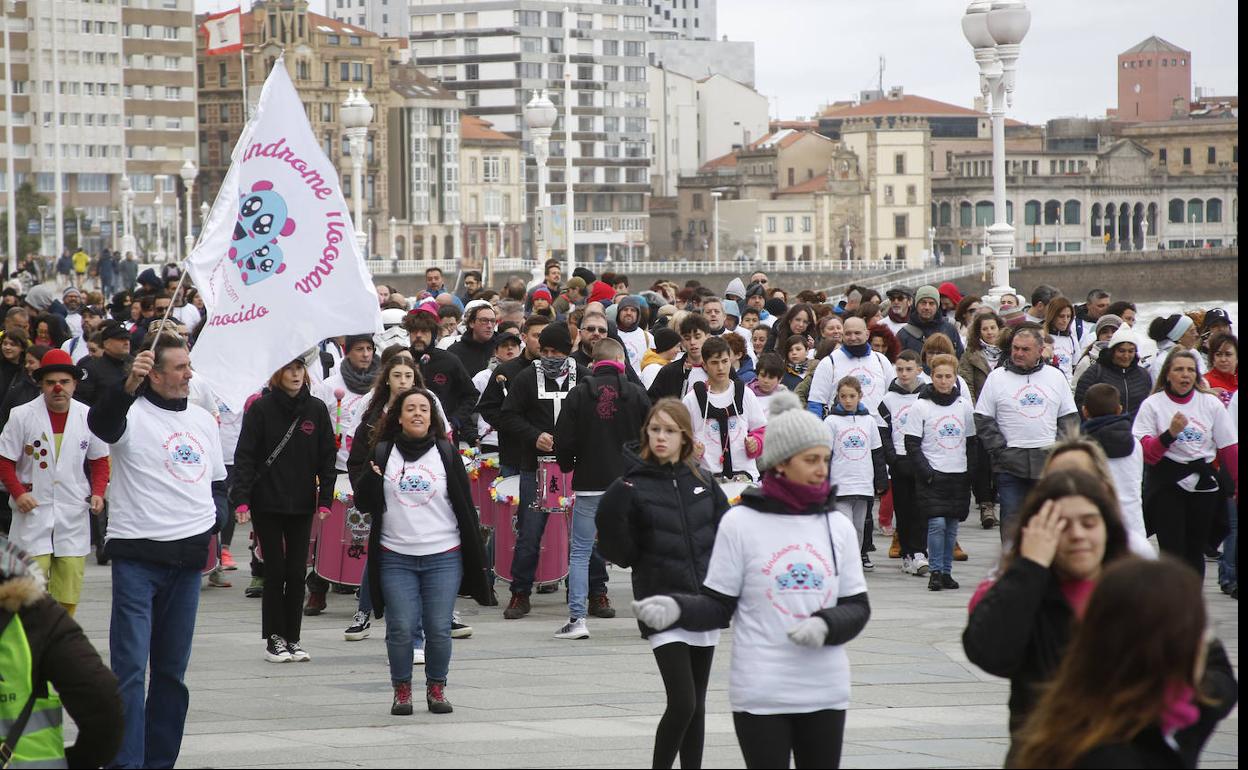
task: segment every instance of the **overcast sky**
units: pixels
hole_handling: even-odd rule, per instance
[[[978,90],[977,69],[959,24],[968,0],[719,0],[719,34],[755,42],[757,89],[773,99],[772,112],[786,118],[813,115],[820,104],[857,97],[859,90],[876,86],[879,56],[885,57],[884,86],[902,85],[908,92],[970,107]],[[1034,19],[1023,45],[1012,117],[1031,122],[1072,115],[1099,116],[1116,103],[1116,54],[1155,34],[1192,52],[1194,86],[1208,87],[1220,94],[1238,94],[1238,3],[1233,0],[1029,0]],[[241,0],[196,0],[197,10],[216,10],[238,6]],[[311,9],[324,13],[326,0],[312,0]]]

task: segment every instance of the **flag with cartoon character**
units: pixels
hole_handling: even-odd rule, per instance
[[[196,375],[204,378],[221,401],[236,411],[274,372],[328,336],[379,332],[382,324],[372,280],[361,257],[335,165],[324,154],[310,126],[283,59],[278,58],[264,86],[255,115],[245,128],[232,154],[232,162],[204,227],[203,235],[188,260],[188,269],[207,306],[206,324],[191,354]]]

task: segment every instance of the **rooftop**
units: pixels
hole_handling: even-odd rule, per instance
[[[813,130],[792,128],[779,128],[770,132],[757,140],[747,145],[744,150],[753,151],[772,149],[784,149],[806,136],[816,136],[827,139]],[[731,168],[737,165],[739,155],[743,150],[738,149],[708,161],[698,170],[703,173],[725,168]]]
[[[915,95],[905,94],[895,98],[888,97],[855,104],[836,103],[825,108],[819,117],[842,118],[886,116],[940,116],[963,117],[986,117],[987,113],[980,112],[976,110]]]
[[[461,113],[460,128],[460,136],[462,141],[502,141],[519,143],[514,137],[493,128],[493,124],[479,117]]]
[[[1154,35],[1148,38],[1136,45],[1124,51],[1119,55],[1126,55],[1146,53],[1170,52],[1177,53],[1191,53],[1184,49]]]
[[[828,173],[824,173],[807,180],[798,184],[776,191],[776,196],[795,195],[804,195],[822,191],[826,188],[829,177]]]

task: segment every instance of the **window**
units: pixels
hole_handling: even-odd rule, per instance
[[[520,10],[514,12],[514,21],[516,26],[535,27],[541,26],[541,11]],[[552,12],[550,16],[556,15]]]
[[[894,201],[894,187],[891,185],[884,185],[884,204],[892,204]],[[790,180],[790,185],[792,185],[792,180]]]
[[[1192,199],[1187,202],[1187,221],[1190,223],[1203,223],[1204,219],[1204,202],[1200,199]]]
[[[553,38],[548,38],[548,52],[556,54],[563,53],[564,50],[563,45],[563,39],[561,38],[551,37]]]
[[[794,232],[794,217],[790,216],[786,216],[784,219],[784,233],[790,233]]]
[[[479,79],[479,64],[465,64],[465,80],[469,80],[471,81]],[[540,78],[540,65],[539,65],[538,75]],[[523,73],[520,77],[524,77]]]
[[[517,77],[523,79],[541,79],[541,64],[534,62],[518,62],[516,65]],[[466,70],[471,69],[473,76],[467,79],[477,79],[477,65],[466,65]]]
[[[641,57],[645,55],[645,43],[642,41],[625,41],[624,50],[624,55],[630,57]]]
[[[645,30],[645,24],[646,20],[644,16],[624,16],[623,21],[623,30],[636,30],[638,31]]]
[[[702,211],[704,206],[703,199],[703,195],[700,193],[694,193],[692,196],[692,206],[693,210]]]
[[[1184,166],[1190,166],[1192,162],[1192,153],[1190,147],[1184,147],[1183,150],[1183,162],[1182,160]]]
[[[908,237],[908,214],[901,214],[897,215],[894,215],[894,237],[901,238]]]
[[[801,231],[804,233],[810,233],[812,230],[812,216],[803,216],[801,222]]]
[[[917,187],[914,185],[907,185],[907,204],[914,205],[917,203]]]
[[[904,153],[896,153],[894,159],[894,173],[898,175],[904,175],[906,172],[906,157]]]
[[[776,217],[772,216],[768,216],[766,219],[766,229],[768,233],[776,233]]]
[[[602,54],[605,56],[619,56],[619,40],[603,40],[603,49]]]
[[[1069,200],[1065,202],[1063,210],[1063,223],[1069,225],[1078,225],[1081,221],[1081,203],[1076,200]]]
[[[1038,225],[1041,217],[1041,202],[1034,200],[1025,202],[1025,214],[1024,225]]]
[[[619,80],[619,67],[616,65],[603,65],[603,81],[608,82],[614,82]]]
[[[1207,163],[1211,165],[1216,164],[1216,148],[1211,146],[1207,148]]]
[[[963,201],[959,207],[959,226],[963,228],[970,228],[973,224],[974,210],[971,203]]]
[[[1159,163],[1164,167],[1167,163],[1167,149],[1163,147],[1158,150],[1158,157]]]
[[[1044,205],[1044,225],[1056,225],[1061,223],[1061,205],[1059,201],[1053,200],[1049,200]]]
[[[1214,198],[1207,201],[1206,208],[1206,222],[1211,223],[1220,223],[1222,220],[1222,203],[1221,199]]]
[[[1184,201],[1178,198],[1169,200],[1168,209],[1168,221],[1171,223],[1182,223],[1185,221],[1184,216]]]
[[[981,201],[975,204],[975,227],[982,227],[990,225],[994,223],[995,211],[994,204],[990,201]]]
[[[466,39],[464,42],[466,55],[478,55],[478,39]]]
[[[645,82],[645,68],[640,66],[625,66],[625,80],[629,82]]]
[[[563,16],[562,12],[551,11],[547,13],[547,27],[556,28],[563,28]]]
[[[519,37],[520,49],[522,53],[542,53],[542,39],[535,37]]]

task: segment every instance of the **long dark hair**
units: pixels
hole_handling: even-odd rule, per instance
[[[1175,683],[1196,688],[1195,669],[1206,625],[1206,612],[1199,578],[1191,568],[1165,555],[1157,562],[1128,557],[1108,569],[1101,577],[1055,677],[1031,715],[1020,738],[1016,767],[1068,768],[1096,747],[1128,742],[1145,729],[1159,723]]]
[[[1002,558],[1000,569],[1003,573],[1021,554],[1023,530],[1032,517],[1038,514],[1046,502],[1067,497],[1081,496],[1091,501],[1102,515],[1106,529],[1106,545],[1101,564],[1106,565],[1129,554],[1127,533],[1121,517],[1119,505],[1103,481],[1090,474],[1075,469],[1052,473],[1041,479],[1024,501],[1020,515],[1016,517],[1007,536],[1013,544]]]
[[[397,348],[390,349],[400,351],[386,358],[383,354],[383,364],[374,381],[369,404],[361,418],[361,423],[376,425],[381,415],[389,404],[391,395],[390,391],[389,378],[391,371],[401,365],[411,368],[414,372],[413,388],[426,388],[420,369],[407,349]]]
[[[1000,315],[994,311],[986,310],[978,313],[972,317],[968,330],[965,349],[968,353],[983,350],[982,325],[987,320],[994,320],[998,327],[997,347],[1001,350],[1008,352],[1008,348],[1002,348],[999,344],[1002,340],[1001,334],[1006,327],[1004,322]]]
[[[422,387],[414,387],[404,391],[396,396],[394,403],[394,407],[386,412],[385,417],[374,426],[370,439],[370,448],[374,448],[383,441],[395,441],[402,433],[400,422],[403,404],[407,398],[417,395],[425,397],[430,405],[430,422],[429,433],[437,439],[446,435],[446,429],[438,409],[436,396]]]
[[[800,303],[793,306],[775,323],[773,336],[774,344],[773,350],[779,348],[795,332],[791,332],[791,320],[799,314],[805,314],[809,322],[807,328],[802,334],[809,337],[813,340],[818,331],[817,318],[812,305]]]

